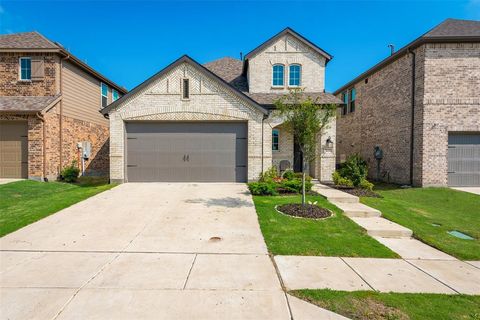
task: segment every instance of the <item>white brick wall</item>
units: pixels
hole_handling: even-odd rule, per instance
[[[248,75],[249,87],[249,91],[253,93],[264,93],[273,92],[277,93],[288,92],[289,64],[300,64],[302,68],[301,86],[307,92],[323,92],[324,88],[324,79],[326,58],[305,45],[291,36],[285,35],[256,55],[249,59]],[[279,63],[285,65],[284,84],[284,88],[272,88],[272,69],[273,65]]]

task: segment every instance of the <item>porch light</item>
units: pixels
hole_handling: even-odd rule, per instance
[[[326,147],[331,149],[332,147],[333,149],[333,142],[330,136],[326,139]]]

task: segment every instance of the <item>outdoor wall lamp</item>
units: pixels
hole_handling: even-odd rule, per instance
[[[330,136],[326,139],[326,147],[329,148],[333,148],[333,142]]]

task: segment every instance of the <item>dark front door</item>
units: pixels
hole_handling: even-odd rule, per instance
[[[245,122],[131,122],[126,124],[127,138],[127,179],[131,182],[153,182],[157,181],[170,182],[247,182],[247,126]]]
[[[302,172],[303,155],[301,151],[300,147],[295,141],[294,146],[294,167],[293,165],[294,172]]]

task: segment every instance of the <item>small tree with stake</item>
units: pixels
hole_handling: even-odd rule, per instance
[[[315,160],[316,154],[317,136],[323,132],[328,126],[331,120],[336,114],[336,105],[332,104],[319,104],[318,101],[314,100],[309,97],[305,97],[303,90],[299,89],[294,89],[287,95],[274,102],[281,116],[283,118],[286,129],[291,132],[303,155],[302,172],[302,205],[306,205],[306,200],[305,183],[306,173],[309,163]]]

